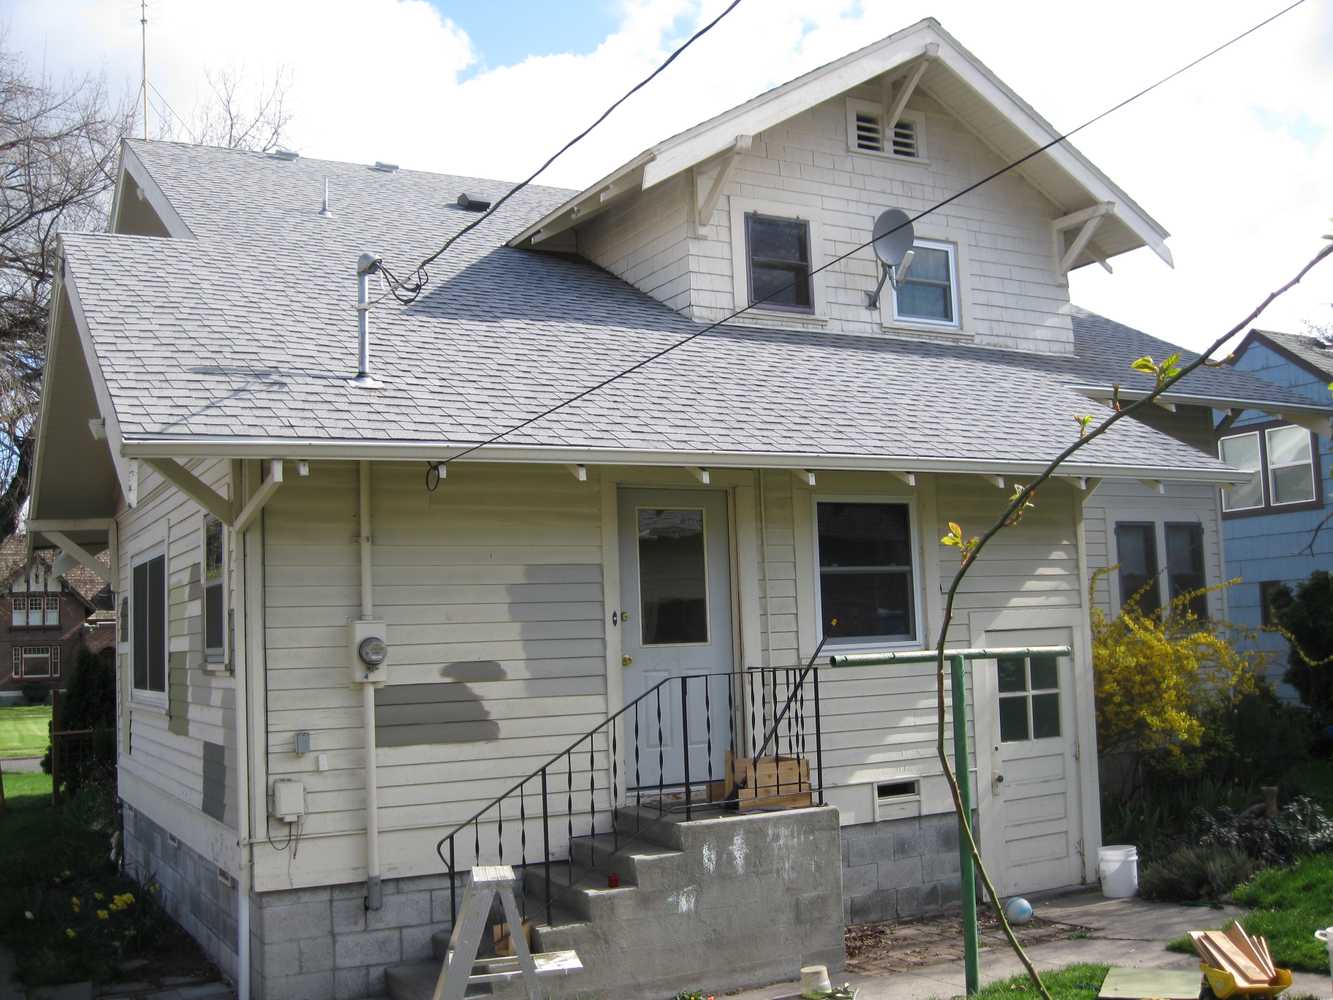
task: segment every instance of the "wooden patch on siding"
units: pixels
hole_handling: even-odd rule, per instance
[[[500,724],[492,718],[484,702],[465,682],[448,680],[435,683],[423,683],[386,686],[375,690],[376,746],[391,747],[425,744],[475,742],[499,739]],[[441,671],[447,676],[464,676],[472,683],[505,679],[505,671],[500,663],[492,661],[475,661],[464,664],[452,664]]]
[[[203,780],[202,797],[202,812],[220,821],[224,821],[226,807],[227,771],[225,757],[225,748],[221,744],[204,741],[203,747],[202,776]]]

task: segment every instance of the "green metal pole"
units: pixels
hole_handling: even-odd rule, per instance
[[[959,815],[960,882],[965,958],[966,993],[970,996],[979,992],[979,933],[977,917],[974,863],[968,846],[971,823],[971,795],[967,729],[965,659],[962,655],[950,656],[954,746],[954,766],[964,808]]]

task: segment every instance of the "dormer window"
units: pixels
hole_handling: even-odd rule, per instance
[[[802,220],[780,218],[748,212],[745,217],[747,253],[749,276],[750,304],[761,308],[810,313],[815,311],[811,277],[810,232],[808,223]]]
[[[848,149],[853,152],[866,153],[904,159],[925,160],[924,116],[918,112],[906,111],[890,127],[886,127],[884,106],[870,101],[848,99],[847,106]]]
[[[899,281],[892,297],[894,319],[903,322],[955,328],[959,326],[958,309],[956,250],[953,244],[933,241],[918,240],[913,244],[914,256],[905,278]]]

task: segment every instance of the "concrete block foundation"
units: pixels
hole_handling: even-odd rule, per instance
[[[903,919],[935,914],[958,906],[960,898],[957,819],[949,813],[846,826],[840,828],[843,870],[843,915],[846,925]]]

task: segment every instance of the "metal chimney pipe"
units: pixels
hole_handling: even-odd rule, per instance
[[[365,388],[374,388],[381,384],[371,376],[369,313],[369,278],[380,265],[380,259],[372,254],[363,252],[357,260],[357,279],[358,283],[357,302],[359,345],[358,373],[351,381],[353,385]]]

